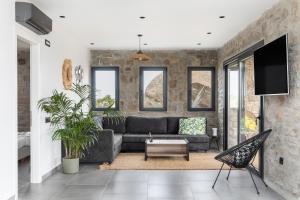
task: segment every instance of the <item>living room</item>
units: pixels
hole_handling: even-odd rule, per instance
[[[0,2],[2,31],[1,29],[0,64],[5,75],[1,80],[1,88],[5,97],[0,100],[3,106],[1,144],[1,156],[4,162],[0,171],[0,199],[241,199],[300,199],[300,176],[298,120],[299,116],[298,96],[299,90],[298,77],[300,53],[300,2],[296,0],[237,1],[233,0],[222,2],[217,0],[180,2],[166,1],[162,2],[132,1],[128,2],[112,1],[91,1],[87,2],[66,0],[57,2],[34,0],[24,2],[21,7],[14,1]],[[30,63],[30,110],[24,119],[30,126],[30,141],[25,158],[19,159],[18,137],[18,111],[21,101],[17,87],[23,83],[18,72],[21,63]],[[30,61],[16,58],[20,42],[26,44],[26,51],[30,51]],[[64,134],[76,134],[85,138],[78,147],[72,146]],[[70,103],[59,108],[64,114],[57,118],[57,110],[51,110],[57,101],[56,96]],[[38,17],[30,19],[31,24],[18,17],[23,9],[33,14],[38,13]],[[77,124],[68,127],[69,113],[73,113],[87,129]],[[280,71],[268,68],[261,72],[259,67],[266,65],[268,59],[274,65],[282,67]],[[20,184],[22,173],[26,174],[28,182]],[[32,25],[42,19],[47,20],[39,27]],[[20,171],[19,165],[31,164],[26,170]],[[274,80],[265,83],[269,88],[264,87],[263,81],[269,78]],[[104,133],[87,135],[90,130],[94,133]]]

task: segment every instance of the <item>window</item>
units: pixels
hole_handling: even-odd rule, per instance
[[[139,107],[141,111],[166,111],[167,109],[167,68],[165,67],[140,67],[140,78],[139,103]]]
[[[119,110],[119,68],[117,67],[92,67],[92,104],[93,110],[103,111],[104,110],[108,109]]]
[[[213,67],[188,67],[188,110],[191,111],[214,111],[215,109],[215,68]]]

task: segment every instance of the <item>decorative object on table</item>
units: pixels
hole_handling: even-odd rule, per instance
[[[206,134],[206,118],[200,117],[194,117],[192,118],[180,119],[179,122],[179,134],[194,135],[201,135]]]
[[[142,61],[149,61],[151,58],[142,52],[141,47],[141,37],[143,36],[142,34],[138,34],[139,42],[139,49],[136,54],[135,53],[132,57],[133,60]]]
[[[76,83],[81,83],[83,78],[83,67],[82,69],[81,65],[79,65],[75,67],[75,73]]]
[[[210,147],[211,149],[211,144],[215,143],[217,147],[218,152],[219,150],[219,144],[220,138],[218,134],[218,129],[216,128],[212,128],[212,135],[210,139]]]
[[[188,144],[189,144],[188,140],[184,139],[154,139],[151,143],[149,139],[148,138],[145,142],[145,161],[147,161],[148,157],[162,157],[179,156],[183,156],[185,157],[188,162],[189,160],[189,149]]]
[[[252,137],[245,141],[237,145],[232,147],[216,156],[215,159],[223,163],[216,178],[212,187],[213,189],[223,168],[224,164],[225,164],[231,167],[227,176],[228,181],[229,177],[232,167],[240,169],[244,168],[248,170],[257,192],[258,195],[260,193],[259,192],[255,182],[250,168],[255,168],[253,164],[256,155],[259,150],[263,145],[265,141],[270,134],[272,130],[270,129],[263,132],[256,135],[256,136]],[[260,177],[262,181],[265,185],[267,188],[267,186],[263,179]]]
[[[218,136],[217,131],[218,133],[218,129],[216,128],[212,128],[212,136],[214,137]]]
[[[38,108],[50,115],[50,124],[53,131],[52,140],[61,140],[64,148],[63,169],[63,173],[75,173],[79,171],[79,158],[84,157],[87,150],[98,140],[98,136],[102,128],[94,119],[94,115],[92,111],[84,112],[83,109],[84,105],[90,101],[90,85],[84,85],[75,84],[70,88],[71,92],[79,98],[71,98],[66,93],[55,90],[53,91],[52,96],[41,99],[38,103]],[[108,110],[106,116],[110,116]]]
[[[149,141],[152,142],[153,140],[153,138],[151,132],[149,132]]]
[[[70,90],[72,86],[72,61],[69,59],[65,59],[62,67],[62,75],[64,88],[67,90]]]

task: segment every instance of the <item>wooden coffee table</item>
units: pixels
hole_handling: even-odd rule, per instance
[[[153,139],[151,143],[149,139],[148,138],[145,142],[145,161],[147,161],[148,157],[164,157],[179,156],[183,156],[185,157],[188,162],[189,160],[189,148],[188,146],[189,142],[185,139]]]

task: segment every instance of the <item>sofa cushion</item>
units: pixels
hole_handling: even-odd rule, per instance
[[[114,141],[113,139],[114,145],[114,150],[118,148],[120,145],[121,147],[122,141],[122,134],[114,134]]]
[[[110,129],[114,130],[115,133],[125,133],[126,129],[125,124],[125,120],[121,118],[118,118],[117,122],[116,120],[112,120],[112,118],[110,118],[104,117],[102,121],[103,127],[103,129]]]
[[[201,135],[206,134],[206,118],[200,117],[192,117],[194,118],[180,119],[179,122],[179,134],[196,135]]]
[[[149,137],[149,135],[147,134],[137,134],[127,133],[125,134],[124,134],[122,139],[123,143],[144,143],[146,139],[150,138]]]
[[[209,137],[206,135],[183,135],[165,134],[157,134],[152,137],[155,139],[186,139],[191,143],[208,143],[209,141]],[[150,135],[146,134],[138,134],[140,135],[135,134],[131,134],[127,133],[128,134],[124,134],[123,137],[122,141],[125,143],[144,143],[147,138],[148,140],[149,136]]]
[[[167,117],[167,133],[170,134],[178,134],[179,128],[179,119],[183,118],[181,117]]]
[[[134,134],[148,134],[150,131],[152,134],[167,133],[167,119],[165,118],[153,118],[137,117],[129,116],[131,117],[127,117],[126,124],[126,132],[125,134],[129,133]]]

